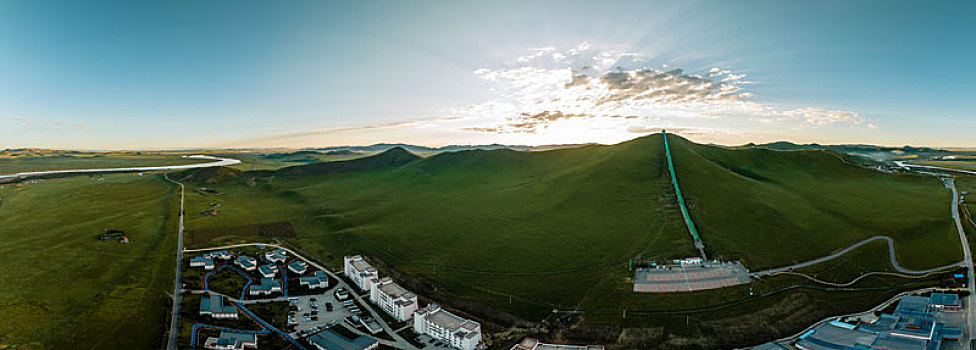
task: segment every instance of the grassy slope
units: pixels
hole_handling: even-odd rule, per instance
[[[7,157],[0,157],[0,174],[8,174],[21,172],[50,170],[71,169],[104,168],[132,167],[141,166],[160,166],[190,164],[206,162],[212,162],[212,160],[190,159],[174,155],[138,155],[82,156],[53,155],[49,156]]]
[[[664,258],[695,254],[671,197],[663,195],[669,186],[660,134],[613,146],[590,146],[546,152],[476,151],[439,154],[398,167],[292,177],[263,172],[249,187],[246,181],[226,181],[215,186],[226,194],[219,196],[190,196],[188,212],[201,209],[216,199],[223,204],[221,216],[190,218],[189,229],[289,220],[299,233],[291,242],[328,263],[339,265],[343,254],[369,253],[412,275],[435,284],[441,290],[531,319],[540,319],[554,307],[584,309],[589,323],[642,327],[667,327],[670,332],[693,338],[718,336],[731,319],[768,337],[783,335],[830,313],[863,309],[903,289],[934,282],[879,277],[866,279],[855,286],[873,289],[857,293],[814,290],[804,278],[786,276],[769,278],[758,284],[690,294],[650,295],[632,293],[626,264],[629,257]],[[709,249],[724,257],[741,258],[752,269],[818,257],[872,235],[887,234],[896,238],[899,257],[908,267],[926,267],[956,260],[958,248],[947,219],[948,194],[936,180],[923,177],[888,175],[846,165],[834,155],[821,152],[726,151],[677,139],[673,141],[680,180]],[[882,245],[864,247],[844,262],[807,271],[833,281],[845,282],[865,271],[889,269]],[[780,325],[754,321],[772,317],[785,319]],[[745,315],[755,315],[753,322],[737,319]],[[625,308],[629,318],[620,319]],[[229,236],[221,242],[236,242]],[[691,322],[678,328],[677,322]]]
[[[902,265],[911,268],[927,268],[951,263],[961,259],[961,251],[949,215],[949,194],[934,177],[886,174],[847,165],[834,154],[820,151],[785,152],[755,149],[733,151],[693,144],[679,139],[683,144],[674,153],[681,183],[694,207],[692,214],[709,249],[717,255],[733,259],[740,259],[753,270],[813,259],[873,235],[889,235],[896,240],[897,255]]]
[[[5,316],[0,325],[0,343],[32,343],[39,348],[155,348],[161,346],[169,302],[164,293],[171,283],[173,261],[170,253],[175,249],[175,235],[166,235],[166,227],[174,223],[169,213],[175,213],[174,187],[158,178],[116,175],[100,181],[85,177],[45,180],[36,184],[6,185],[0,192],[3,201],[0,210],[0,251],[5,258],[0,261],[0,269],[9,273],[0,274],[0,314]],[[95,238],[106,227],[125,230],[133,243],[124,245],[114,241],[100,241]]]

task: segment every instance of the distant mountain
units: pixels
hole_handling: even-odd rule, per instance
[[[915,147],[911,146],[891,147],[873,145],[855,144],[823,145],[814,143],[808,144],[797,144],[784,141],[761,144],[750,143],[745,145],[730,148],[737,149],[744,149],[751,148],[787,151],[812,150],[828,150],[840,153],[855,155],[869,158],[877,160],[887,160],[896,158],[909,156],[922,157],[933,157],[954,154],[952,151],[926,147]]]
[[[387,143],[380,143],[367,146],[333,146],[321,148],[314,148],[313,150],[332,152],[346,151],[357,152],[381,152],[396,148],[401,148],[408,151],[416,153],[434,153],[454,151],[475,150],[484,150],[507,149],[523,151],[531,151],[541,148],[550,149],[554,146],[537,146],[515,145],[490,144],[488,145],[451,145],[439,147],[431,147],[398,143],[393,144]],[[578,145],[559,145],[558,148],[573,147]]]

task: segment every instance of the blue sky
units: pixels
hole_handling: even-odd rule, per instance
[[[86,148],[295,147],[402,142],[430,145],[493,143],[533,144],[623,141],[665,127],[698,141],[734,144],[780,140],[829,143],[870,143],[892,145],[976,146],[976,87],[976,23],[975,2],[818,1],[576,2],[482,2],[182,1],[148,2],[0,1],[0,147]]]

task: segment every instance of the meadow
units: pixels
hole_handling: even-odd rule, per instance
[[[0,287],[0,344],[11,349],[77,349],[158,348],[164,343],[170,299],[166,293],[171,291],[176,241],[175,230],[175,216],[178,206],[176,187],[156,175],[79,176],[0,185],[0,251],[5,257],[1,262]],[[98,240],[105,228],[124,230],[130,244],[122,244],[117,240]]]
[[[182,174],[188,181],[208,183],[222,194],[188,196],[188,212],[202,210],[215,201],[222,203],[220,215],[187,217],[187,229],[202,230],[231,226],[289,222],[296,237],[214,236],[212,244],[278,239],[338,268],[344,254],[366,253],[421,294],[470,306],[476,312],[491,309],[531,321],[561,319],[553,310],[581,310],[584,325],[595,330],[632,328],[631,334],[660,332],[644,339],[687,339],[715,345],[722,322],[756,316],[747,337],[782,336],[827,313],[858,310],[907,288],[948,283],[940,275],[921,280],[871,276],[851,286],[859,292],[832,290],[797,276],[775,276],[752,285],[687,294],[652,295],[632,293],[628,263],[633,260],[660,260],[696,255],[671,193],[660,134],[610,146],[595,145],[541,152],[501,150],[451,152],[420,158],[399,149],[360,159],[256,172],[201,170]],[[712,257],[742,260],[748,269],[757,270],[815,258],[878,234],[895,238],[897,256],[906,268],[927,268],[960,260],[959,242],[948,218],[949,192],[934,178],[912,175],[886,174],[857,166],[846,157],[830,151],[731,150],[695,144],[670,135],[681,186],[688,198],[692,214]],[[832,281],[847,282],[865,272],[889,270],[883,245],[867,245],[844,259],[809,272]],[[763,316],[789,319],[780,326],[762,322]],[[668,325],[681,317],[688,327]],[[577,324],[571,334],[589,334]],[[701,315],[715,311],[717,316],[705,320]]]
[[[5,155],[0,152],[0,175],[32,171],[56,170],[65,169],[110,168],[152,166],[163,166],[202,163],[213,161],[209,160],[182,158],[178,155],[164,154],[116,154],[106,153],[71,155],[54,153],[54,154],[47,153],[41,156],[35,155],[19,156]]]

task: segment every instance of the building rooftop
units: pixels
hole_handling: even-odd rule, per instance
[[[455,315],[443,309],[436,305],[430,305],[425,309],[427,320],[453,333],[463,328],[468,331],[473,331],[481,327],[478,323]]]
[[[218,338],[209,338],[206,342],[212,346],[215,345],[223,348],[230,346],[234,349],[243,349],[245,343],[252,344],[256,344],[256,335],[252,333],[241,333],[222,331]]]
[[[237,313],[237,308],[233,305],[225,305],[223,301],[223,297],[218,295],[207,294],[202,296],[200,307],[200,312],[223,313]]]
[[[270,291],[276,288],[280,288],[282,284],[278,280],[271,278],[262,278],[260,284],[250,286],[251,290],[264,291]]]
[[[381,280],[381,284],[379,285],[379,289],[384,293],[394,298],[412,299],[417,296],[408,291],[397,284],[387,277]]]
[[[352,340],[348,339],[332,330],[329,329],[313,335],[307,338],[308,341],[320,348],[332,350],[362,350],[378,342],[377,340],[366,336],[361,336]]]
[[[376,269],[366,262],[360,258],[361,259],[353,260],[351,263],[354,269],[355,269],[360,272],[374,272],[377,270]]]
[[[930,305],[949,306],[960,306],[960,301],[958,294],[940,293],[932,293],[930,297],[929,303]]]
[[[907,295],[902,297],[895,311],[896,314],[903,311],[912,312],[926,312],[929,302],[929,298],[927,297],[911,295]]]

